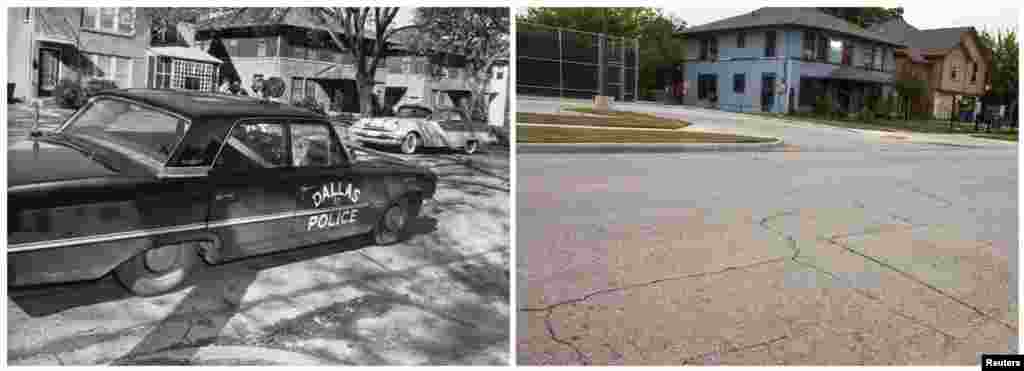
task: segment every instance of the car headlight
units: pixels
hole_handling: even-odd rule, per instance
[[[383,123],[383,128],[389,131],[394,131],[398,129],[398,124],[397,120],[390,120]]]

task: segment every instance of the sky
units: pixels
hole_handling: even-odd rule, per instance
[[[965,7],[961,6],[934,6],[930,7],[923,4],[904,5],[904,19],[910,24],[919,29],[926,29],[973,26],[981,30],[988,30],[1012,28],[1017,28],[1019,10],[1014,8],[1003,8],[996,6]],[[692,26],[699,25],[749,12],[755,10],[758,6],[726,9],[664,8],[668,13],[678,16]]]
[[[848,1],[844,5],[832,4],[820,4],[824,6],[850,6],[861,5],[865,6],[904,7],[904,19],[913,26],[922,29],[974,26],[980,30],[1018,28],[1019,10],[1012,7],[1012,2],[989,2],[981,1],[975,6],[935,6],[943,0],[905,0],[900,2],[872,4],[858,4]],[[701,8],[677,7],[672,3],[653,3],[633,2],[626,4],[610,4],[607,6],[645,6],[660,7],[670,14],[676,15],[692,26],[699,25],[749,12],[761,7],[761,4],[742,1],[726,0],[727,7],[717,8]],[[586,4],[563,3],[558,1],[543,1],[545,5],[570,6],[585,6]],[[525,13],[525,8],[520,7],[515,10],[520,14]],[[783,4],[778,6],[795,6],[792,4]],[[532,1],[536,4],[542,1]]]

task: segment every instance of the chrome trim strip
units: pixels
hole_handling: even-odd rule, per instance
[[[324,213],[371,206],[367,201],[356,204],[298,211],[292,211],[281,213],[258,216],[228,219],[212,222],[195,223],[177,226],[162,227],[98,235],[14,244],[7,247],[7,253],[16,253],[28,251],[57,248],[122,240],[205,229],[220,228],[224,227],[270,221],[289,218],[310,216]]]

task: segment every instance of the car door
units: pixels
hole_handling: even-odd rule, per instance
[[[291,184],[301,218],[297,228],[304,244],[317,244],[369,232],[378,218],[379,212],[371,206],[381,192],[368,177],[353,172],[346,152],[327,122],[311,120],[294,120],[288,124],[291,147],[292,173]]]
[[[227,258],[246,256],[292,248],[301,244],[296,238],[296,202],[292,186],[287,181],[290,171],[285,122],[278,120],[256,119],[237,122],[226,138],[215,161],[210,177],[212,188],[209,222],[209,229],[220,237],[222,244],[222,254]]]
[[[467,138],[468,128],[467,122],[464,119],[459,111],[453,110],[447,110],[443,112],[443,120],[440,125],[444,130],[448,139],[448,146],[451,148],[459,148],[464,146]]]

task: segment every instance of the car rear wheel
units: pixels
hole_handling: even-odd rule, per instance
[[[467,154],[472,154],[476,153],[479,149],[479,142],[477,141],[469,141],[465,144],[464,151]]]
[[[405,154],[411,154],[415,153],[419,146],[420,142],[418,135],[414,133],[409,133],[403,140],[400,146],[401,152]]]
[[[197,262],[199,257],[196,243],[181,243],[153,248],[137,255],[115,269],[115,276],[122,285],[131,292],[140,296],[155,296],[175,290],[182,284]]]
[[[407,236],[409,222],[416,217],[421,206],[421,200],[406,197],[399,200],[394,203],[386,210],[377,224],[374,231],[374,240],[377,245],[390,245],[404,240]]]

